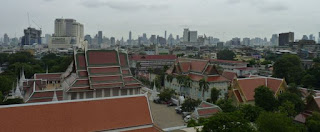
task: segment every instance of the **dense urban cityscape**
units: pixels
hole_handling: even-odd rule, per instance
[[[246,35],[241,33],[226,37],[224,30],[218,35],[212,32],[205,33],[194,26],[177,26],[179,33],[175,32],[170,29],[163,29],[155,33],[136,31],[132,29],[125,29],[126,34],[119,37],[119,32],[112,34],[108,31],[101,29],[96,30],[91,28],[90,23],[84,22],[76,17],[53,17],[48,29],[43,29],[42,25],[27,13],[27,22],[17,35],[16,31],[4,30],[6,25],[0,25],[1,34],[0,39],[0,131],[11,132],[29,131],[64,132],[110,131],[147,132],[273,132],[277,131],[286,132],[315,132],[320,131],[320,32],[311,32],[303,35],[297,30],[275,31],[267,36],[259,34]],[[152,4],[125,6],[106,1],[92,2],[87,1],[83,3],[87,8],[100,8],[106,6],[116,10],[134,11],[138,8],[146,8],[142,12],[160,9],[170,9],[160,1],[157,6]],[[252,0],[249,5],[255,5],[262,8],[262,4],[256,4],[257,0]],[[241,1],[228,0],[228,4],[236,4]],[[266,0],[261,1],[265,4],[271,4]],[[94,30],[94,34],[89,34]]]

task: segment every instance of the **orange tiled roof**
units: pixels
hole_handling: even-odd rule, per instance
[[[250,101],[254,100],[254,96],[255,92],[254,91],[257,87],[262,86],[266,86],[270,88],[274,93],[277,92],[280,87],[280,86],[283,81],[283,79],[272,78],[260,77],[256,77],[254,78],[249,78],[241,79],[237,79],[238,81],[238,83],[243,93],[246,100]]]
[[[132,97],[128,97],[104,99],[74,101],[56,102],[51,102],[39,104],[31,104],[13,105],[0,107],[0,112],[1,122],[0,120],[1,131],[16,131],[14,132],[31,131],[56,132],[86,132],[91,131],[114,130],[125,128],[133,128],[139,126],[152,125],[153,123],[149,108],[148,102],[146,96],[134,96]],[[151,128],[146,130],[152,130]]]
[[[225,71],[223,71],[222,76],[223,76],[229,80],[231,81],[237,77],[237,73]]]
[[[173,60],[177,59],[176,55],[134,55],[130,57],[130,60],[138,61],[145,60]]]
[[[219,75],[220,76],[209,76],[207,79],[208,82],[216,82],[229,81],[229,80],[224,77]]]

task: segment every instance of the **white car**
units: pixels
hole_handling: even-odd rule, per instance
[[[184,123],[185,121],[186,123],[190,121],[191,119],[191,115],[187,115],[184,119]]]

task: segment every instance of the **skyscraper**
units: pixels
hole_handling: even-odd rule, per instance
[[[250,45],[250,38],[243,38],[243,45]]]
[[[113,37],[110,38],[111,44],[111,45],[115,45],[115,38]]]
[[[188,42],[194,42],[192,43],[197,42],[197,31],[189,31],[188,36]]]
[[[167,31],[165,29],[165,38],[167,41]]]
[[[56,19],[55,22],[54,34],[53,35],[51,41],[48,46],[49,46],[49,49],[67,48],[71,48],[73,46],[81,47],[84,40],[84,25],[77,22],[73,19]]]
[[[91,46],[92,42],[92,39],[90,35],[85,35],[84,39],[89,43],[87,44],[90,44]]]
[[[41,35],[42,31],[40,30],[38,30],[34,28],[28,27],[28,28],[24,30],[24,36],[22,38],[21,44],[24,45],[33,45],[35,43],[39,44],[43,43],[41,41]]]
[[[102,31],[98,31],[98,43],[99,45],[102,44]]]
[[[156,35],[151,35],[150,39],[149,39],[152,45],[153,44],[157,44],[157,40]]]
[[[183,42],[188,42],[189,38],[189,29],[187,28],[185,28],[183,34]]]
[[[280,33],[279,36],[279,46],[288,46],[290,42],[294,42],[294,33],[293,32],[289,32],[287,33]]]
[[[270,42],[274,45],[278,45],[278,41],[279,37],[278,39],[278,34],[273,34],[270,40]]]
[[[4,44],[9,44],[9,38],[7,34],[5,32],[4,37]]]
[[[132,33],[133,32],[129,31],[129,35],[128,44],[131,45],[132,37]]]

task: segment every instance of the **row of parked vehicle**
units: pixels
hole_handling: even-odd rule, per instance
[[[191,113],[193,112],[184,112],[181,107],[182,106],[179,106],[175,108],[175,110],[177,114],[181,114],[184,121],[187,122],[191,120]]]
[[[171,101],[164,101],[159,98],[155,99],[152,101],[157,104],[166,104],[168,107],[173,106],[178,106],[176,104]]]

